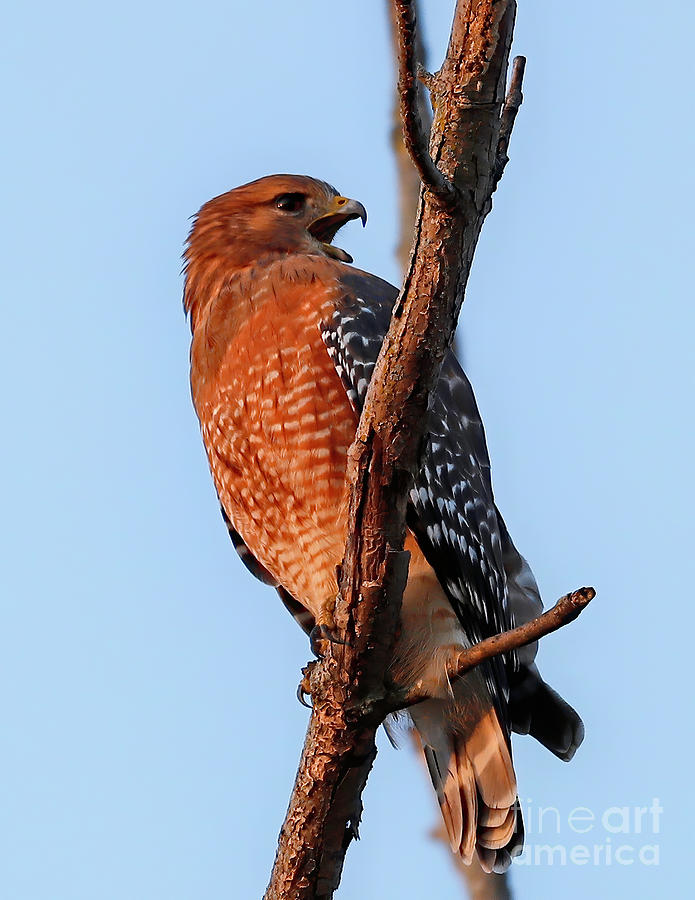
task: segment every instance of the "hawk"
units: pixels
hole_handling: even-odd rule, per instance
[[[305,631],[330,628],[337,587],[336,570],[344,552],[347,518],[345,473],[347,454],[398,290],[380,278],[352,267],[352,257],[332,243],[338,230],[351,219],[367,220],[363,204],[342,196],[327,183],[305,176],[274,175],[246,184],[208,201],[196,215],[186,246],[184,304],[191,326],[191,388],[211,471],[230,536],[245,565],[261,580],[276,587],[286,606]],[[445,666],[452,653],[536,616],[543,608],[533,573],[514,545],[494,501],[484,430],[472,389],[453,352],[447,352],[432,401],[420,469],[409,495],[407,548],[412,556],[403,600],[401,629],[390,673],[397,685],[423,682],[429,698],[409,710],[420,739],[452,847],[468,863],[476,852],[485,871],[503,871],[523,847],[523,826],[512,759],[511,732],[530,733],[558,757],[569,761],[583,738],[583,724],[574,710],[542,680],[535,664],[536,644],[487,662],[450,685]]]

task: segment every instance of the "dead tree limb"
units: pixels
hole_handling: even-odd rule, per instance
[[[502,112],[496,158],[495,177],[495,188],[499,181],[506,165],[509,160],[508,153],[509,144],[516,117],[523,100],[522,86],[526,63],[525,57],[517,56],[513,62],[510,82]]]
[[[400,111],[400,91],[396,85],[392,119],[391,144],[396,163],[399,205],[399,236],[397,250],[397,256],[403,275],[409,263],[413,237],[414,226],[419,200],[421,183],[420,178],[406,147]],[[431,107],[425,95],[424,85],[418,79],[416,98],[417,109],[416,113],[428,135],[431,125]],[[398,65],[399,32],[396,12],[392,0],[386,0],[391,27],[391,33],[394,59]],[[414,49],[416,64],[419,69],[427,66],[427,59],[421,29],[415,28]],[[417,24],[417,1],[413,1],[414,16]]]
[[[401,119],[401,94],[397,84],[394,96],[391,142],[396,164],[400,217],[397,256],[403,274],[408,266],[413,238],[413,229],[419,201],[421,183],[420,178],[406,147]],[[463,889],[471,900],[511,900],[508,873],[485,873],[476,856],[469,865],[464,864],[460,856],[448,852],[449,858],[463,884]],[[416,24],[413,42],[415,57],[415,67],[419,75],[415,100],[417,107],[415,113],[419,118],[425,131],[429,135],[432,120],[430,104],[425,96],[424,82],[432,76],[422,74],[427,72],[427,56],[421,29],[416,26],[419,20],[417,0],[412,1],[412,14]],[[521,101],[521,77],[524,71],[518,67],[524,58],[516,58],[505,108],[509,111],[506,118],[503,110],[497,159],[505,159],[514,119]],[[386,0],[391,23],[391,34],[394,60],[398,63],[400,39],[397,13],[391,0]],[[438,807],[433,798],[433,807],[439,823],[430,833],[433,838],[442,842],[449,852],[449,839]],[[421,758],[424,773],[429,778],[421,744],[413,733],[413,749]],[[460,359],[462,351],[460,340],[457,336],[457,352]],[[516,105],[506,105],[513,96]],[[514,78],[517,72],[521,73],[517,84]]]
[[[449,662],[447,669],[448,678],[452,681],[461,677],[484,661],[498,655],[510,652],[542,638],[575,620],[583,610],[595,596],[595,590],[590,587],[585,587],[564,596],[549,610],[537,617],[517,627],[490,637],[456,654]],[[417,685],[411,694],[407,695],[408,706],[426,699],[428,695],[418,693]]]
[[[429,149],[423,146],[423,130],[405,121],[406,136],[425,177],[410,265],[366,397],[354,444],[348,456],[349,502],[348,533],[335,610],[335,623],[343,640],[326,642],[324,658],[307,668],[305,684],[313,699],[311,720],[288,812],[282,830],[266,900],[317,900],[332,897],[340,879],[345,852],[356,831],[361,812],[361,793],[376,753],[375,732],[388,713],[408,704],[388,683],[388,670],[398,629],[402,595],[407,576],[408,554],[404,552],[406,493],[418,464],[429,400],[462,303],[477,240],[500,175],[499,148],[506,76],[516,5],[512,0],[458,0],[446,58],[439,72],[427,80],[435,112]],[[414,42],[412,1],[393,0],[394,14],[400,25],[399,74],[402,102],[410,111],[413,101]],[[488,646],[489,655],[502,651]]]
[[[419,41],[416,36],[415,0],[395,0],[392,5],[393,19],[397,35],[396,45],[398,68],[399,113],[405,146],[423,184],[444,204],[455,204],[457,197],[456,187],[437,166],[429,154],[428,145],[429,130],[426,126],[422,112],[421,93],[417,70],[421,65]]]

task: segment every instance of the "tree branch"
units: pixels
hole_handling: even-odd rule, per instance
[[[423,126],[414,113],[417,93],[413,2],[393,0],[394,15],[399,26],[400,95],[406,143],[428,188],[421,197],[409,269],[369,386],[354,443],[348,454],[349,503],[347,540],[335,610],[335,623],[344,641],[326,643],[324,658],[308,667],[305,680],[313,705],[310,725],[265,900],[328,900],[337,888],[347,847],[355,835],[361,812],[361,794],[376,753],[375,732],[388,713],[407,704],[407,697],[395,693],[387,675],[399,626],[402,595],[407,578],[408,554],[403,551],[407,492],[418,466],[429,401],[445,353],[453,335],[478,237],[496,185],[505,81],[516,5],[514,0],[458,0],[447,55],[441,70],[428,80],[435,110],[429,152],[423,155]],[[441,201],[451,195],[448,185],[456,186],[457,203]]]
[[[421,184],[420,178],[405,145],[404,132],[400,111],[400,93],[397,86],[395,93],[391,142],[396,163],[400,214],[400,230],[397,253],[402,272],[408,267],[413,239],[413,229],[419,201]],[[462,882],[470,900],[511,900],[511,892],[507,873],[485,873],[476,856],[467,866],[458,855],[448,852],[450,860]],[[418,80],[426,85],[431,84],[432,76],[422,74],[427,68],[427,58],[421,29],[416,27],[414,39]],[[425,130],[429,133],[431,122],[431,109],[421,82],[417,91],[417,112]],[[398,50],[400,38],[395,11],[391,0],[386,0],[391,22],[391,33],[394,59],[398,60]],[[449,839],[437,804],[433,803],[439,823],[431,832],[432,837],[442,842],[449,852]],[[412,731],[414,749],[422,761],[423,772],[428,772],[421,744]],[[417,0],[413,0],[412,7],[415,23],[419,21]],[[462,345],[457,340],[457,353],[461,359]]]
[[[357,835],[361,812],[361,794],[376,754],[375,737],[377,729],[393,706],[384,678],[398,621],[401,599],[407,576],[408,552],[387,550],[379,584],[362,581],[360,596],[345,589],[336,604],[335,622],[348,641],[344,644],[328,644],[324,658],[306,667],[303,686],[312,697],[312,715],[286,819],[281,831],[275,863],[265,900],[321,900],[332,897],[339,883],[345,853],[350,842]],[[362,543],[353,540],[345,557],[352,562]]]
[[[469,648],[462,650],[451,659],[447,666],[447,674],[450,681],[456,680],[486,660],[501,654],[506,654],[542,638],[575,620],[595,596],[595,590],[590,587],[585,587],[564,596],[548,611],[522,625],[483,640]],[[409,706],[427,699],[428,695],[420,692],[416,689],[406,698]]]
[[[397,251],[397,256],[403,274],[409,264],[415,220],[420,196],[421,180],[406,146],[400,108],[400,91],[396,85],[391,134],[391,143],[396,163],[400,213],[399,218],[399,237]],[[416,86],[417,114],[424,130],[429,134],[432,120],[430,105],[422,83]],[[391,27],[391,39],[394,59],[398,65],[398,49],[400,40],[397,17],[392,0],[386,0]],[[421,29],[415,29],[414,48],[418,69],[428,64]],[[413,14],[417,23],[417,0],[413,0]]]
[[[516,117],[523,100],[522,86],[526,63],[525,56],[516,56],[512,65],[512,74],[501,117],[500,132],[498,143],[495,176],[495,186],[499,181],[509,160],[508,153],[508,148]]]
[[[400,115],[405,146],[424,185],[430,190],[444,203],[451,204],[456,201],[456,189],[446,176],[437,168],[428,151],[428,135],[423,123],[419,99],[421,92],[418,77],[418,70],[420,63],[416,33],[415,0],[393,0],[391,9],[397,36],[396,44],[398,68],[398,88]]]

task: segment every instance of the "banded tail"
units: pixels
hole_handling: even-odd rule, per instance
[[[517,796],[517,784],[512,761],[510,745],[493,707],[482,708],[480,703],[471,704],[470,687],[458,684],[454,688],[454,698],[448,700],[432,699],[413,707],[410,713],[421,740],[425,757],[442,813],[452,850],[461,856],[464,863],[469,864],[476,850],[483,869],[487,872],[503,872],[523,848],[523,823]]]

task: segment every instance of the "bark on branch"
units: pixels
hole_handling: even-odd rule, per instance
[[[400,215],[400,230],[397,255],[403,273],[409,264],[413,235],[413,225],[417,212],[421,181],[418,172],[406,147],[401,115],[401,93],[397,86],[393,108],[392,147],[396,161]],[[512,900],[507,873],[485,873],[476,857],[466,866],[458,855],[449,854],[451,862],[464,885],[464,890],[471,900]],[[414,41],[415,67],[420,83],[416,84],[415,111],[428,135],[431,124],[431,112],[429,103],[425,98],[423,85],[432,77],[427,74],[427,57],[421,30],[416,27]],[[505,107],[515,116],[521,101],[521,79],[523,75],[523,58],[519,57],[514,61],[514,68]],[[399,27],[399,17],[391,0],[386,0],[391,20],[391,32],[394,58],[398,63],[402,31]],[[505,128],[504,111],[498,148],[498,162],[505,158],[514,118],[507,115],[509,126]],[[431,831],[432,837],[440,841],[449,849],[449,840],[439,809],[432,802],[439,825]],[[412,743],[423,764],[423,772],[429,777],[421,743],[414,738]],[[418,20],[418,1],[412,0],[412,12],[416,25]],[[460,360],[462,348],[459,340],[457,350]],[[506,141],[501,137],[506,133]]]
[[[399,238],[397,250],[397,256],[403,275],[408,266],[413,239],[414,224],[417,212],[421,183],[421,179],[405,144],[403,121],[401,115],[401,95],[398,85],[396,85],[391,138],[391,143],[396,162],[400,216],[399,217]],[[421,79],[415,86],[415,115],[419,118],[426,136],[430,133],[432,116],[429,102],[425,95],[425,89]],[[398,67],[401,33],[398,16],[392,0],[385,0],[390,18],[393,55]],[[413,50],[416,68],[420,70],[428,64],[421,29],[415,29]],[[417,24],[417,2],[413,2],[414,16]]]
[[[456,202],[457,192],[453,184],[436,165],[429,153],[428,144],[428,132],[425,125],[420,102],[421,94],[418,79],[421,57],[418,51],[418,41],[416,35],[416,26],[415,3],[411,0],[394,0],[392,7],[394,22],[397,34],[398,88],[400,117],[404,143],[423,184],[427,186],[443,203],[452,204]]]
[[[512,0],[457,0],[446,60],[437,74],[426,79],[435,111],[429,148],[416,109],[416,41],[412,0],[392,0],[399,36],[399,84],[405,140],[424,182],[409,269],[366,396],[356,438],[347,458],[350,490],[348,533],[334,618],[344,643],[326,642],[323,659],[306,667],[304,686],[312,696],[312,716],[287,816],[282,829],[266,900],[321,900],[332,897],[338,885],[347,846],[356,834],[361,812],[361,794],[376,753],[375,732],[388,713],[409,704],[408,697],[395,693],[387,678],[399,621],[402,593],[407,578],[408,554],[404,552],[406,495],[418,463],[429,400],[462,303],[477,240],[501,172],[519,99],[517,90],[505,104],[504,90],[516,5]],[[490,639],[499,643],[470,651],[477,662],[525,641],[528,634],[509,634]]]
[[[584,587],[562,597],[550,610],[522,625],[483,640],[469,648],[461,651],[449,661],[447,672],[450,682],[461,677],[484,661],[500,654],[510,652],[542,638],[575,620],[596,594],[592,587]],[[417,688],[407,696],[406,704],[411,705],[428,698],[426,694],[419,693]]]

